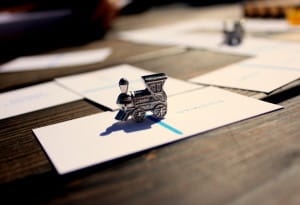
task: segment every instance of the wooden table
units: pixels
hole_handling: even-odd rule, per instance
[[[299,81],[296,81],[268,95],[261,93],[233,89],[229,90],[282,105],[285,109],[217,129],[171,144],[132,155],[64,176],[59,176],[46,156],[31,130],[35,128],[85,116],[103,111],[100,107],[85,100],[81,100],[6,119],[0,121],[0,186],[1,200],[7,204],[20,203],[31,204],[178,204],[300,204],[300,110]],[[114,51],[113,55],[104,62],[88,66],[14,73],[0,74],[0,89],[3,91],[51,80],[55,77],[94,70],[122,63],[128,63],[156,72],[165,72],[169,75],[184,80],[199,74],[207,72],[244,59],[244,57],[194,49],[137,44],[111,39],[94,42],[81,48],[111,46]],[[211,7],[203,9],[192,9],[180,7],[162,8],[132,17],[123,17],[117,20],[113,32],[121,30],[153,25],[170,22],[181,16],[188,18],[199,16],[209,17],[217,13],[222,17],[240,15],[237,6]]]

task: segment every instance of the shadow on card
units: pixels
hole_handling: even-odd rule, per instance
[[[123,122],[117,122],[113,124],[109,127],[103,132],[98,135],[102,136],[102,137],[110,135],[112,132],[123,131],[126,133],[128,133],[140,131],[150,129],[153,124],[160,122],[160,120],[153,117],[147,116],[143,122],[139,123],[136,122],[132,120],[130,120]]]

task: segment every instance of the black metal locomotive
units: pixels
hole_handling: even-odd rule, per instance
[[[130,92],[128,95],[128,86],[129,82],[125,79],[121,78],[119,82],[121,93],[118,97],[117,104],[120,105],[120,109],[115,118],[117,120],[124,121],[128,120],[130,116],[134,121],[139,122],[143,121],[145,119],[147,111],[151,111],[154,117],[158,118],[162,118],[166,115],[167,111],[167,96],[164,90],[163,91],[163,86],[167,78],[167,77],[163,72],[158,74],[154,74],[143,76],[142,77],[147,89]]]

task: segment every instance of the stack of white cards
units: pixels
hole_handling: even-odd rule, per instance
[[[0,94],[0,120],[11,117],[39,110],[58,105],[86,98],[91,100],[112,110],[117,108],[116,103],[116,97],[120,91],[118,86],[118,82],[121,77],[127,77],[130,82],[130,89],[133,90],[145,89],[141,76],[151,74],[153,73],[130,65],[121,65],[99,71],[90,72],[90,73],[76,75],[68,77],[60,78],[55,81],[36,85]],[[191,90],[201,88],[202,86],[183,81],[169,77],[169,78],[165,86],[167,92],[170,96]]]
[[[34,129],[33,131],[57,170],[61,175],[144,150],[176,141],[229,124],[250,118],[282,108],[281,106],[268,103],[212,87],[203,87],[169,77],[164,85],[168,95],[168,112],[165,118],[161,120],[156,119],[149,113],[143,123],[137,123],[131,120],[124,122],[119,122],[114,119],[117,112],[109,111],[40,128]],[[58,79],[54,82],[50,82],[5,93],[0,95],[1,109],[0,115],[1,119],[77,100],[85,97],[112,110],[116,108],[116,99],[119,93],[118,82],[121,77],[127,77],[130,84],[130,90],[137,90],[146,88],[140,76],[152,73],[129,65],[121,65],[112,68]]]
[[[118,108],[116,104],[116,96],[119,96],[120,90],[118,84],[120,78],[125,77],[129,82],[129,91],[145,89],[145,85],[141,77],[145,75],[153,74],[152,72],[141,69],[130,65],[125,64],[98,71],[89,72],[84,74],[80,74],[56,79],[57,83],[86,98],[113,110]],[[202,86],[169,77],[164,86],[164,89],[169,96],[200,88]]]
[[[141,123],[137,123],[131,120],[124,122],[119,122],[114,119],[117,112],[105,112],[44,127],[35,129],[33,131],[57,170],[60,174],[64,174],[101,163],[137,152],[176,141],[213,129],[273,111],[282,108],[281,106],[264,102],[220,89],[211,87],[197,87],[192,88],[176,95],[169,96],[168,101],[168,112],[165,119],[159,120],[150,115],[146,117],[145,121]],[[85,80],[94,78],[95,82],[99,78],[100,82],[105,82],[103,75],[103,70],[98,73],[90,73],[63,79],[57,81],[70,89],[75,90],[80,94],[86,93],[76,89],[81,88],[80,84],[89,83]],[[111,93],[105,93],[105,89],[112,87],[110,78],[107,82],[98,88],[94,88],[94,82],[90,79],[90,84],[83,88],[83,90],[90,88],[95,89],[98,95],[107,94],[105,98],[112,98]],[[123,67],[129,75],[124,74],[130,79],[136,79],[135,73],[138,69],[126,65]],[[119,75],[119,67],[106,71],[110,76]],[[180,90],[180,85],[185,85],[180,81],[173,81],[169,79],[171,84]],[[105,101],[104,105],[110,106],[110,102]],[[99,104],[101,99],[96,100]],[[134,72],[129,72],[132,68]],[[118,95],[114,95],[114,100]],[[78,87],[74,86],[79,83]]]

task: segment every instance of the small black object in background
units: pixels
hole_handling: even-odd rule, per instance
[[[232,30],[228,30],[226,22],[224,24],[224,44],[231,46],[236,46],[242,43],[244,36],[245,31],[244,30],[243,25],[241,21],[237,21],[233,23],[233,28]]]

